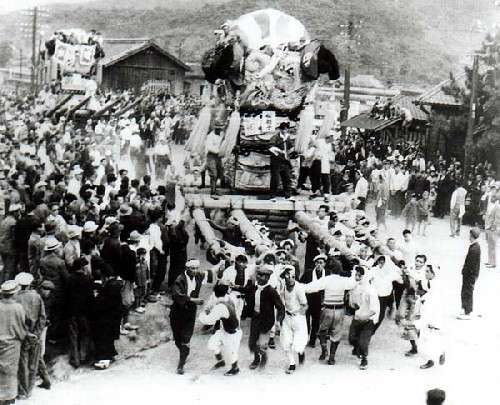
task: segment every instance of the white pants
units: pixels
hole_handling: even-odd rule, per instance
[[[442,335],[440,330],[432,329],[427,328],[429,327],[423,327],[420,332],[419,345],[419,350],[424,360],[428,361],[429,360],[436,362],[438,361],[440,356],[445,352],[444,347]]]
[[[305,315],[298,314],[292,316],[286,313],[281,329],[280,338],[282,346],[285,351],[292,351],[298,353],[303,353],[308,341],[308,335],[307,324]]]
[[[221,328],[214,333],[210,338],[208,342],[208,348],[216,354],[221,354],[226,362],[231,365],[238,360],[238,355],[240,344],[242,337],[242,332],[239,328],[234,334],[230,334],[226,332]]]

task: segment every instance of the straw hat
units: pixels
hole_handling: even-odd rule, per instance
[[[0,292],[4,295],[13,295],[19,291],[20,287],[17,281],[13,280],[6,280],[0,287]]]

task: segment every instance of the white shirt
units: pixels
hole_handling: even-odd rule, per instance
[[[222,303],[217,303],[210,311],[208,314],[204,311],[200,312],[199,318],[200,322],[205,325],[213,325],[221,319],[229,318],[230,314],[227,306]]]
[[[403,259],[408,267],[412,265],[414,263],[415,257],[417,253],[417,248],[415,243],[412,239],[408,242],[407,243],[404,239],[400,246],[399,244],[399,249],[402,253],[403,255]]]
[[[394,173],[389,179],[389,187],[390,191],[400,191],[404,190],[404,185],[406,181],[406,176],[401,171],[398,173]]]
[[[208,153],[217,154],[219,153],[221,144],[222,138],[220,135],[216,135],[213,131],[207,135],[205,147],[205,151],[208,155]]]
[[[226,268],[223,273],[222,278],[218,279],[221,284],[228,285],[235,284],[237,273],[237,271],[234,265]],[[250,279],[252,274],[252,269],[247,266],[247,267],[244,271],[244,285],[246,285]]]
[[[69,180],[67,188],[67,192],[79,197],[79,192],[81,188],[81,182],[75,178],[73,178]]]
[[[380,310],[380,305],[377,293],[374,287],[366,280],[361,280],[351,292],[351,303],[355,303],[359,305],[359,309],[356,310],[354,317],[354,319],[358,319],[365,316],[369,314],[369,312],[375,312],[368,318],[375,323],[378,321]]]
[[[366,198],[368,193],[368,181],[363,177],[361,177],[356,184],[355,191],[355,196],[357,197],[361,197]]]
[[[159,226],[155,223],[151,223],[149,227],[147,232],[149,235],[149,245],[151,249],[155,248],[162,254],[164,253],[163,248],[163,242],[161,238],[161,230]]]
[[[130,138],[130,145],[132,148],[136,148],[138,149],[140,148],[142,144],[142,140],[138,134],[136,133],[137,134],[132,134],[132,136]]]
[[[390,259],[386,259],[385,265],[381,268],[377,266],[376,267],[372,267],[369,273],[371,280],[371,282],[375,289],[379,297],[385,297],[389,296],[392,292],[393,288],[393,282],[396,281],[402,283],[402,279],[401,275],[398,271],[398,268],[394,265]]]
[[[305,286],[299,282],[295,282],[292,290],[288,291],[287,287],[285,286],[281,295],[284,303],[286,312],[295,315],[300,313],[301,309],[307,305],[307,302],[305,290]]]
[[[344,291],[353,289],[356,285],[356,281],[353,275],[349,278],[340,276],[336,274],[331,274],[305,285],[306,293],[312,293],[324,290],[324,305],[342,305],[344,302]]]
[[[257,285],[257,289],[255,293],[255,298],[254,311],[258,313],[260,313],[260,299],[262,290],[270,284],[268,282],[265,286]]]
[[[322,219],[320,219],[317,215],[314,219],[314,221],[320,224],[321,228],[325,229],[323,230],[328,230],[329,217],[327,216],[326,216]]]
[[[186,294],[189,298],[190,297],[192,292],[195,290],[196,286],[196,281],[194,276],[192,279],[186,274],[187,286],[187,290]]]
[[[326,142],[325,138],[321,137],[316,139],[315,143],[315,147],[314,160],[321,160],[321,174],[330,174],[331,145]]]
[[[161,156],[166,156],[170,155],[170,149],[168,145],[169,144],[162,144],[160,143],[155,146],[155,154]]]

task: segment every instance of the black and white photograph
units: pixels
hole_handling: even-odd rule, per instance
[[[497,256],[500,232],[500,0],[0,0],[0,405],[138,405],[169,404],[308,405],[324,403],[351,405],[463,405],[500,403],[498,391],[500,355],[500,260]]]

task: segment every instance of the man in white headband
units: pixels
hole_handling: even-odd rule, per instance
[[[195,259],[191,259],[186,262],[185,268],[185,272],[179,275],[172,286],[172,294],[173,302],[170,313],[170,322],[174,340],[176,346],[179,350],[180,355],[177,370],[177,374],[184,374],[184,366],[190,351],[190,341],[193,334],[196,315],[196,309],[197,305],[203,305],[204,300],[199,297],[201,286],[205,282],[206,276],[205,272],[199,270],[200,261]]]

